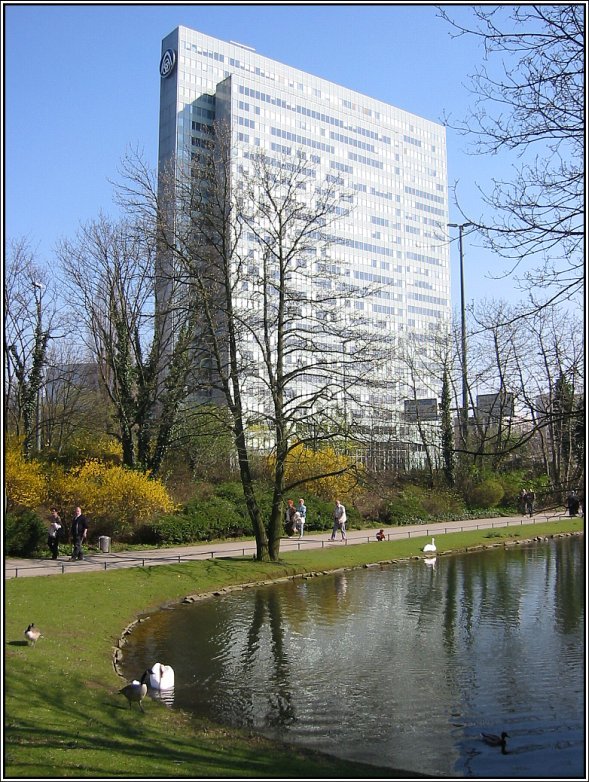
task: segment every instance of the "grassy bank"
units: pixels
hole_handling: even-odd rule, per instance
[[[416,556],[428,538],[412,539],[288,553],[280,564],[258,563],[251,559],[220,559],[102,572],[13,579],[5,582],[5,778],[89,777],[240,778],[393,778],[419,775],[345,762],[309,751],[282,746],[248,733],[210,724],[146,699],[144,715],[116,693],[123,683],[116,674],[112,662],[114,648],[124,628],[141,613],[152,611],[165,603],[228,586],[306,573]],[[464,532],[435,536],[439,553],[584,529],[582,519],[570,519],[538,525]],[[23,631],[31,621],[36,623],[44,634],[35,647],[26,647]]]

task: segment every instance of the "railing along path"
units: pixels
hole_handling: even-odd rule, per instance
[[[121,552],[89,554],[82,561],[73,561],[68,558],[53,560],[5,559],[5,579],[27,576],[63,574],[76,572],[119,569],[129,567],[143,567],[233,556],[245,557],[256,552],[256,543],[252,540],[235,546],[230,542],[213,545],[187,546],[183,552],[178,546],[173,550],[154,550],[140,554]],[[542,523],[564,518],[566,514],[539,514],[533,517],[519,517],[472,520],[457,522],[441,522],[384,529],[386,540],[420,537],[484,529],[491,529]],[[365,530],[348,530],[346,541],[321,539],[317,533],[301,538],[295,536],[281,539],[281,551],[300,550],[304,548],[323,548],[335,545],[353,545],[375,541],[376,528],[369,533]]]

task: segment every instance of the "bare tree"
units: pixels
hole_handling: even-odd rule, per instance
[[[30,456],[33,450],[41,448],[42,416],[42,401],[48,357],[49,340],[56,334],[58,315],[55,292],[46,272],[37,262],[28,242],[23,239],[9,243],[4,281],[4,404],[5,430],[23,438],[23,448],[26,456]]]
[[[477,363],[484,365],[479,381],[484,388],[496,395],[497,401],[491,414],[479,411],[475,417],[474,456],[497,469],[515,455],[538,461],[553,487],[565,486],[578,479],[583,470],[577,434],[583,419],[584,396],[583,331],[579,320],[555,306],[543,308],[533,315],[520,316],[521,307],[510,307],[504,302],[486,303],[475,316],[480,328],[470,339]]]
[[[441,455],[442,445],[438,402],[443,385],[444,367],[444,358],[448,353],[449,335],[439,334],[413,334],[405,337],[398,352],[399,361],[404,367],[403,394],[406,400],[407,408],[404,414],[405,425],[413,434],[411,441],[418,441],[423,451],[430,486],[434,485],[436,474],[442,462]]]
[[[523,328],[511,308],[504,302],[483,302],[476,313],[472,312],[472,320],[478,328],[471,340],[473,349],[470,363],[477,365],[477,386],[481,394],[472,400],[473,406],[470,447],[474,464],[498,469],[510,453],[526,441],[526,435],[523,440],[513,425],[513,407],[520,397],[516,366],[521,347],[518,337]]]
[[[114,437],[112,410],[108,397],[100,383],[97,364],[77,345],[69,340],[63,339],[52,342],[47,359],[46,381],[44,388],[42,410],[43,438],[45,449],[52,458],[70,459],[81,447],[85,449],[90,443],[99,443],[102,435]]]
[[[81,227],[75,240],[63,240],[59,250],[65,285],[76,314],[75,324],[96,363],[102,382],[115,410],[124,464],[131,467],[139,466],[157,473],[169,445],[180,404],[188,394],[187,383],[191,367],[191,345],[193,327],[190,317],[178,323],[175,341],[171,348],[162,342],[162,332],[156,327],[154,302],[155,290],[155,248],[152,242],[153,232],[149,227],[124,220],[116,223],[102,217]],[[165,355],[167,371],[163,377],[160,370]]]
[[[525,322],[525,350],[519,357],[518,367],[521,379],[521,394],[534,426],[535,438],[538,443],[544,470],[553,488],[558,489],[568,487],[583,475],[584,463],[578,461],[579,452],[575,445],[576,433],[584,417],[584,348],[582,324],[574,316],[548,309]],[[536,360],[530,363],[530,357],[535,354]]]
[[[474,20],[471,26],[457,22],[442,8],[439,15],[451,24],[457,35],[475,35],[481,42],[485,60],[470,78],[475,103],[468,116],[458,124],[447,119],[448,124],[474,139],[474,152],[488,156],[504,151],[517,155],[510,181],[495,180],[483,196],[483,201],[492,211],[492,218],[467,216],[468,208],[460,207],[465,218],[479,229],[491,250],[511,261],[511,272],[516,271],[518,281],[529,294],[533,308],[575,297],[583,290],[585,91],[585,3],[544,5],[472,6]],[[532,264],[524,270],[525,259],[532,259]]]
[[[285,463],[290,450],[298,444],[345,437],[348,425],[346,407],[376,354],[374,340],[350,304],[353,296],[361,295],[345,273],[346,262],[339,259],[331,227],[352,196],[339,182],[319,177],[317,165],[302,151],[272,158],[253,150],[246,157],[235,160],[224,128],[217,127],[215,154],[196,156],[184,170],[180,166],[157,194],[142,163],[126,161],[127,182],[119,191],[124,204],[159,220],[161,256],[169,278],[183,281],[170,312],[182,306],[199,313],[194,342],[196,364],[201,368],[200,383],[227,406],[246,504],[256,539],[258,560],[278,559],[283,523],[283,494],[292,487],[285,483]],[[264,519],[255,494],[251,455],[261,449],[273,453],[273,501],[269,519]],[[172,221],[166,207],[172,197],[176,208]],[[324,287],[315,283],[318,275]]]

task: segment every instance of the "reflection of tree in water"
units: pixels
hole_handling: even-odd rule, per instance
[[[431,618],[437,611],[439,606],[443,601],[443,596],[442,582],[438,579],[432,563],[428,564],[424,564],[415,571],[415,594],[420,597],[414,597],[415,603],[420,605],[420,610],[417,621],[417,627],[429,626]]]
[[[456,628],[460,627],[461,637],[469,648],[477,642],[477,629],[484,619],[502,619],[506,626],[517,626],[520,616],[522,593],[521,583],[524,580],[527,550],[522,549],[512,551],[498,550],[471,554],[466,557],[458,571],[456,559],[447,562],[444,607],[444,636],[446,648],[451,651],[456,648]]]
[[[443,603],[443,631],[444,646],[446,651],[449,656],[454,653],[456,641],[456,619],[458,608],[457,604],[458,576],[457,562],[456,558],[449,558],[446,564],[445,572],[446,576],[446,594]]]
[[[277,727],[294,722],[295,716],[292,700],[292,687],[290,683],[290,669],[285,640],[285,633],[280,594],[274,589],[257,589],[255,595],[254,609],[243,655],[243,671],[245,681],[251,680],[252,674],[256,669],[263,668],[267,662],[266,653],[270,652],[270,668],[266,691],[250,690],[251,705],[248,724],[261,721],[266,727]],[[265,629],[269,630],[271,643],[267,645],[265,637]],[[258,688],[265,686],[258,681]],[[258,713],[262,707],[265,713]]]
[[[556,575],[555,582],[555,617],[563,632],[570,633],[576,630],[583,621],[585,607],[584,600],[584,589],[574,588],[580,583],[585,584],[585,574],[583,552],[583,547],[578,538],[571,538],[562,542],[559,552],[559,556],[555,556]]]

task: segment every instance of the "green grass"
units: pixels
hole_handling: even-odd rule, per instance
[[[117,692],[124,683],[116,674],[112,662],[114,649],[123,630],[139,615],[189,595],[216,590],[226,586],[278,578],[292,574],[359,566],[378,561],[418,556],[426,537],[287,553],[280,563],[260,563],[250,559],[221,559],[103,572],[12,579],[5,582],[5,691],[4,778],[68,777],[261,778],[321,779],[417,777],[421,775],[351,763],[311,751],[281,745],[250,733],[214,725],[146,698],[144,715]],[[436,535],[438,553],[584,529],[582,518],[536,525]],[[23,631],[31,621],[38,625],[44,635],[34,648],[26,646]]]

